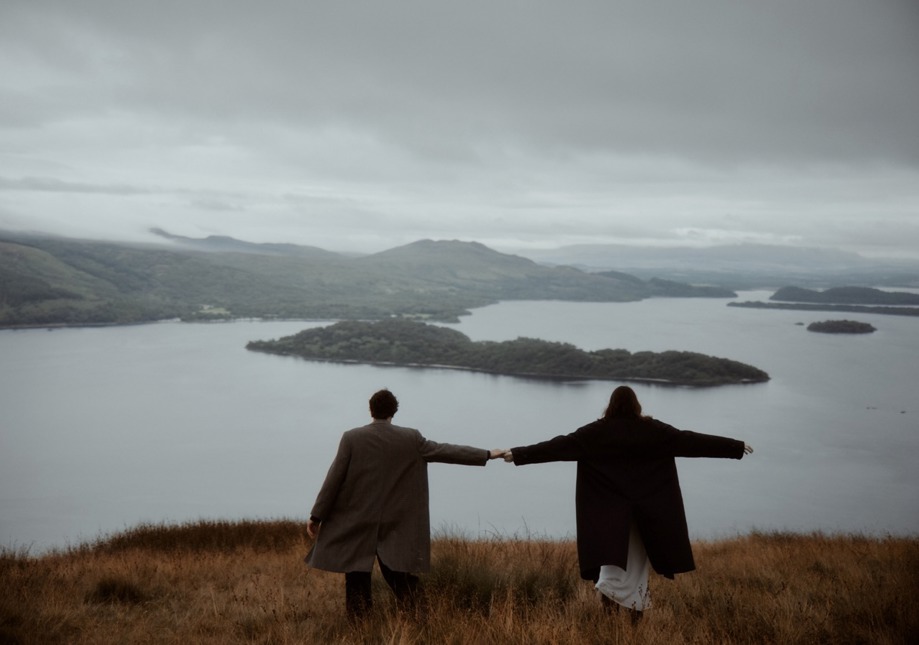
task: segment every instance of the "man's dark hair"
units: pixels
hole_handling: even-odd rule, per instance
[[[372,418],[377,419],[387,419],[393,417],[396,413],[398,409],[398,401],[395,396],[387,389],[383,389],[373,394],[369,401],[369,405]]]

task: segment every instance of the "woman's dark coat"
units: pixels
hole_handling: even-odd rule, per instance
[[[636,523],[654,571],[669,578],[695,568],[680,487],[674,457],[705,457],[741,459],[744,454],[744,442],[733,439],[681,430],[647,417],[599,419],[574,432],[532,445],[510,449],[516,465],[561,461],[577,461],[576,500],[577,542],[580,571],[583,578],[596,581],[602,565],[615,565],[625,569],[628,553],[630,522]]]

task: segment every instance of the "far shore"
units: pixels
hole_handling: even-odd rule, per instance
[[[839,312],[909,316],[914,317],[919,315],[919,308],[904,306],[843,305],[765,302],[758,301],[748,301],[744,302],[729,302],[726,306],[745,308],[806,311]]]

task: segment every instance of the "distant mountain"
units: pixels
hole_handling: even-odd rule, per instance
[[[496,299],[539,299],[621,301],[638,300],[652,295],[646,285],[617,277],[600,276],[569,267],[548,267],[523,257],[501,253],[475,242],[423,240],[358,259],[354,263],[376,275],[383,275],[407,284],[424,283],[418,287],[430,291],[451,290],[462,284],[470,292]]]
[[[777,301],[807,303],[865,305],[919,305],[919,294],[904,292],[890,292],[873,288],[852,286],[832,288],[820,291],[791,286],[781,288],[772,295],[769,300]]]
[[[735,298],[738,294],[730,289],[717,286],[698,286],[680,282],[658,278],[652,278],[646,282],[642,281],[638,278],[625,273],[608,271],[598,273],[598,275],[610,277],[619,276],[628,276],[620,279],[637,281],[646,287],[649,291],[650,296],[655,297],[707,298]]]
[[[254,243],[242,241],[231,237],[214,235],[203,238],[192,238],[171,234],[160,228],[150,228],[150,232],[164,239],[189,249],[213,252],[232,252],[258,254],[305,256],[330,258],[335,257],[340,257],[339,254],[317,247],[280,243]]]
[[[665,248],[618,245],[579,245],[565,246],[552,250],[527,251],[527,256],[542,262],[598,268],[633,268],[652,269],[656,268],[726,270],[741,267],[746,271],[772,271],[777,269],[842,270],[863,267],[871,263],[858,254],[832,249],[803,248],[772,245],[740,244],[706,247],[673,247]]]
[[[424,239],[364,257],[360,261],[365,264],[380,267],[389,267],[412,268],[438,266],[443,272],[458,273],[469,271],[477,273],[483,268],[495,274],[508,275],[519,275],[540,267],[531,260],[518,256],[498,252],[478,242],[463,242],[455,240],[436,240]]]
[[[161,319],[216,320],[245,317],[320,319],[379,319],[395,316],[454,321],[470,309],[503,300],[528,299],[621,302],[662,295],[724,295],[698,292],[688,285],[641,280],[631,275],[590,273],[569,267],[549,267],[522,257],[500,253],[478,243],[423,240],[369,256],[350,257],[310,247],[281,244],[254,244],[222,236],[194,239],[158,232],[164,244],[122,244],[0,232],[0,326],[128,323]]]
[[[820,291],[794,286],[779,288],[770,298],[770,302],[753,301],[728,303],[728,306],[763,309],[778,309],[808,311],[825,311],[919,317],[919,294],[907,292],[893,292],[867,287],[850,286],[830,288]]]
[[[795,247],[772,245],[738,244],[704,248],[686,247],[661,248],[618,245],[577,245],[548,250],[530,250],[522,252],[528,257],[544,264],[573,266],[587,271],[616,270],[644,278],[657,277],[684,282],[723,285],[731,288],[774,287],[791,283],[825,286],[854,283],[911,286],[919,286],[919,263],[883,262],[868,259],[857,254],[836,249]]]

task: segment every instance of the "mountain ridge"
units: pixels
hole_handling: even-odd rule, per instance
[[[549,267],[524,257],[502,253],[476,242],[421,240],[372,255],[354,257],[293,245],[260,245],[219,236],[195,240],[163,232],[163,244],[130,244],[0,232],[0,326],[102,324],[119,324],[174,318],[196,321],[253,317],[312,319],[373,319],[402,316],[454,322],[471,309],[504,300],[551,300],[625,302],[661,295],[661,287],[624,274],[602,275],[568,267]]]
[[[685,282],[717,285],[736,289],[759,288],[774,288],[793,283],[817,287],[853,284],[919,287],[919,260],[896,259],[884,260],[867,258],[856,253],[833,248],[802,247],[747,243],[698,247],[684,246],[662,247],[592,244],[564,246],[554,249],[518,251],[533,259],[546,264],[574,266],[586,271],[622,271],[645,279],[655,277]]]
[[[307,256],[312,255],[323,257],[336,257],[341,255],[315,246],[305,245],[297,245],[289,243],[257,243],[249,242],[223,235],[213,235],[203,238],[193,238],[172,234],[158,227],[149,228],[149,232],[170,242],[196,250],[216,252],[233,252],[262,254]]]

